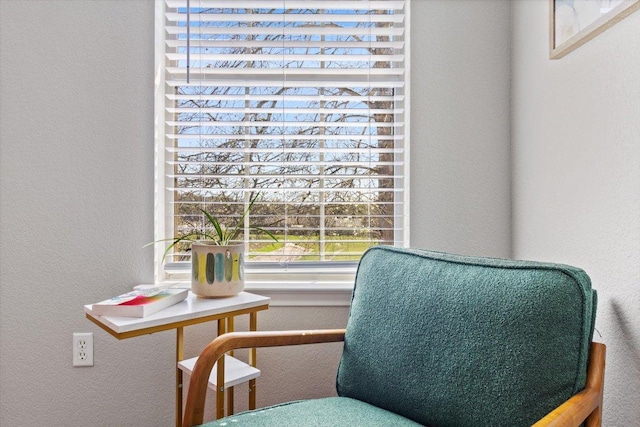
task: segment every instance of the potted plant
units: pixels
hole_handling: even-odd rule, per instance
[[[231,226],[224,225],[210,212],[200,209],[207,219],[209,227],[193,230],[174,238],[164,239],[160,241],[172,241],[165,249],[162,260],[178,243],[191,242],[191,261],[192,265],[191,274],[191,291],[198,296],[209,298],[222,297],[236,295],[244,289],[244,243],[237,243],[237,238],[244,229],[244,221],[254,204],[259,194],[249,200],[249,204],[237,222]],[[248,228],[263,233],[277,242],[278,240],[272,233],[265,229],[255,226],[251,226]]]

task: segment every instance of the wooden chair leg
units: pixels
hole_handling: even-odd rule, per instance
[[[585,427],[601,427],[602,423],[603,398],[604,394],[604,371],[606,355],[605,357],[606,348],[604,344],[592,343],[592,347],[590,352],[590,356],[597,360],[590,361],[596,365],[594,370],[590,369],[589,372],[588,385],[591,385],[599,390],[599,395],[600,397],[598,406],[595,409],[585,420]]]

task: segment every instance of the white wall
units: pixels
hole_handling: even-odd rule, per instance
[[[174,378],[174,334],[166,332],[118,342],[84,318],[81,306],[153,279],[151,250],[140,248],[153,238],[153,39],[154,4],[151,0],[2,1],[0,5],[0,425],[23,425],[168,426],[173,424]],[[412,109],[412,244],[417,247],[507,257],[510,251],[509,152],[509,2],[413,1]],[[259,364],[265,371],[258,383],[258,403],[262,405],[285,399],[321,396],[332,393],[340,346],[332,344],[320,350],[310,348],[295,350],[296,367],[282,360],[283,349],[259,351]],[[341,327],[346,323],[347,307],[274,307],[259,316],[259,327],[266,329]],[[71,367],[71,333],[94,331],[96,366],[89,368]],[[193,356],[213,335],[211,328],[201,325],[186,330],[186,356]],[[305,380],[295,380],[290,372],[306,374]]]
[[[510,155],[509,138],[510,24],[510,2],[503,1],[451,0],[412,1],[411,108],[411,246],[474,255],[505,257],[510,256]]]
[[[153,45],[153,2],[144,1],[113,2],[109,1],[1,1],[0,6],[0,89],[1,97],[0,154],[0,235],[1,375],[0,404],[2,425],[126,425],[126,420],[140,425],[172,417],[173,407],[151,402],[172,402],[172,352],[166,352],[174,338],[160,334],[119,342],[96,329],[84,317],[81,306],[153,278],[151,253],[140,248],[153,237],[153,169],[153,56],[146,47]],[[95,367],[71,368],[72,332],[94,331],[95,339]],[[131,407],[138,413],[130,417]]]
[[[547,0],[515,2],[513,8],[513,124],[513,228],[515,257],[563,262],[579,266],[586,270],[599,294],[599,303],[595,339],[607,345],[604,422],[606,426],[640,426],[640,238],[640,13],[635,13],[560,60],[548,60],[548,17]]]

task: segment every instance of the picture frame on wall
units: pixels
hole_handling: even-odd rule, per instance
[[[640,8],[640,0],[549,0],[550,32],[550,59],[559,59],[581,46]]]

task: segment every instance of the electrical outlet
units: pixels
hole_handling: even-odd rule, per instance
[[[93,366],[93,333],[73,333],[73,366]]]

